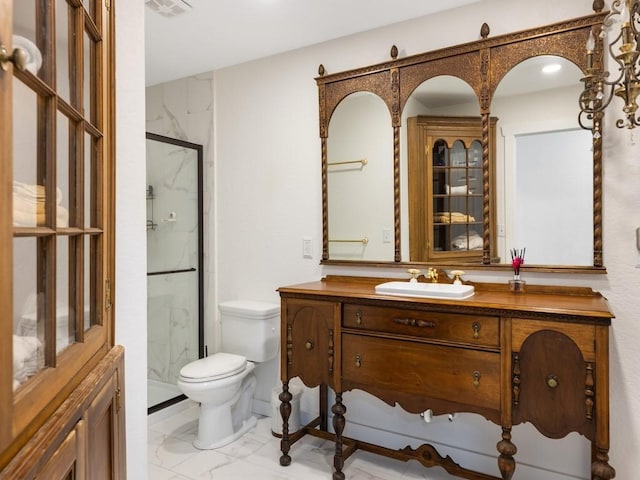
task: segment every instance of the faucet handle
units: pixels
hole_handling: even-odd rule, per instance
[[[420,276],[421,271],[419,269],[411,268],[406,271],[411,275],[411,276],[410,282],[417,282],[417,278],[419,274]]]
[[[465,274],[465,272],[461,270],[455,270],[451,271],[451,273],[454,277],[454,279],[453,283],[456,284],[462,284],[461,276]]]
[[[437,269],[432,267],[429,267],[428,272],[428,278],[431,279],[432,282],[436,283],[438,280],[439,274]]]

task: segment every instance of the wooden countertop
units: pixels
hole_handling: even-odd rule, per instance
[[[487,314],[487,309],[498,315],[520,315],[537,317],[556,316],[569,320],[574,319],[582,321],[589,320],[595,323],[610,325],[614,316],[609,307],[607,300],[600,294],[587,287],[571,287],[527,285],[525,293],[511,293],[507,284],[480,283],[464,282],[475,286],[475,293],[471,298],[461,300],[414,297],[379,294],[375,292],[375,285],[396,279],[369,277],[327,276],[318,281],[283,287],[277,289],[283,297],[316,296],[343,302],[355,299],[378,305],[386,303],[420,309],[449,309],[481,310]]]

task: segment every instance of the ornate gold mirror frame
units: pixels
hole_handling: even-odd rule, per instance
[[[319,126],[321,141],[322,169],[323,240],[322,263],[334,265],[403,266],[416,265],[410,261],[403,261],[401,257],[401,172],[400,141],[401,115],[409,96],[422,82],[440,75],[451,75],[461,79],[471,86],[477,97],[482,124],[483,220],[482,262],[454,264],[467,268],[508,267],[504,264],[492,263],[495,253],[495,213],[494,194],[491,190],[495,173],[489,159],[490,143],[489,130],[492,98],[500,81],[514,66],[529,58],[542,55],[555,55],[571,61],[584,73],[587,67],[586,45],[591,31],[598,32],[606,14],[594,4],[596,14],[537,28],[490,38],[488,24],[481,25],[481,40],[398,59],[397,47],[391,47],[391,61],[383,63],[329,75],[320,64],[317,80],[319,99]],[[330,258],[328,228],[327,151],[328,125],[334,110],[345,97],[355,92],[371,92],[384,101],[390,113],[393,132],[393,167],[394,257],[392,261],[338,260]],[[602,136],[593,135],[593,266],[540,265],[528,266],[532,270],[545,271],[604,273],[602,254]],[[594,66],[601,71],[603,65],[602,39],[598,39],[594,59]]]

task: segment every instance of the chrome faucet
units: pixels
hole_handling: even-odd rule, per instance
[[[428,270],[427,274],[427,278],[431,280],[431,282],[436,283],[437,283],[439,274],[438,273],[437,269],[435,268],[430,267]]]

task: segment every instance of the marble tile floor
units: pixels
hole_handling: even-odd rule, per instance
[[[311,436],[305,436],[290,449],[293,460],[289,467],[280,467],[279,462],[279,439],[271,435],[271,421],[269,417],[260,418],[256,427],[241,438],[231,444],[216,450],[198,450],[191,443],[197,432],[198,405],[188,400],[191,404],[174,413],[156,414],[149,417],[148,435],[148,480],[331,480],[334,444]],[[414,461],[403,462],[365,452],[359,451],[346,460],[344,470],[347,480],[451,480],[455,478],[439,467],[427,469]]]

